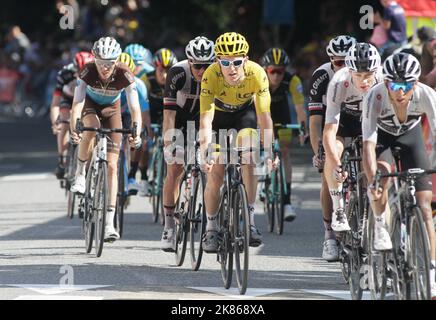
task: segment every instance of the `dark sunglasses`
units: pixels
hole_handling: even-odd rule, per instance
[[[285,68],[267,68],[268,75],[269,74],[276,74],[281,75],[285,73]]]
[[[401,89],[405,92],[406,92],[410,91],[413,87],[415,83],[413,82],[388,82],[388,83],[390,90],[395,91],[397,91]]]
[[[343,67],[345,64],[345,60],[332,60],[332,62],[335,66],[339,67]]]
[[[192,67],[196,70],[200,70],[204,68],[205,69],[207,69],[210,65],[210,64],[194,63],[193,62]]]

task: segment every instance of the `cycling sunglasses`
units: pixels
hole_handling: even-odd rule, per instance
[[[267,73],[273,75],[271,74],[276,74],[281,75],[285,73],[285,68],[280,68],[270,67],[266,69]]]
[[[410,91],[413,87],[415,83],[416,82],[388,82],[388,83],[390,90],[395,91],[397,91],[401,89],[405,92],[406,92]]]
[[[343,67],[345,64],[345,60],[331,60],[332,64],[336,66],[337,67]]]
[[[231,66],[232,64],[235,68],[239,68],[243,63],[245,59],[246,58],[241,58],[243,59],[236,59],[232,61],[231,60],[219,59],[218,60],[221,65],[221,66],[226,67],[226,68]]]
[[[207,69],[210,65],[211,64],[197,63],[193,63],[191,64],[194,69],[196,70]]]
[[[117,60],[107,60],[95,59],[95,63],[101,67],[102,67],[109,69],[116,65]]]

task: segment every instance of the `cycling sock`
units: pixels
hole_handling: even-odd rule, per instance
[[[136,175],[136,173],[138,169],[139,162],[135,161],[131,161],[130,166],[131,164],[131,168],[129,173],[128,176],[129,179],[135,179]]]
[[[342,208],[344,207],[342,193],[342,185],[343,184],[339,185],[337,189],[329,189],[330,194],[331,196],[333,207],[333,208],[334,213],[338,208]]]
[[[141,175],[141,180],[144,180],[148,181],[148,177],[147,172],[148,168],[146,167],[142,167],[141,169],[140,167]]]
[[[379,216],[375,216],[375,227],[380,228],[380,227],[384,227],[385,225],[385,212],[384,212]]]
[[[78,160],[76,173],[76,177],[77,175],[81,175],[84,176],[86,173],[86,165],[87,161],[83,161],[79,159]]]
[[[115,211],[114,207],[109,207],[106,214],[106,226],[113,226],[114,224]]]
[[[175,206],[164,206],[165,222],[165,229],[172,229],[175,227],[175,223],[174,216]]]
[[[207,214],[207,222],[206,231],[217,230],[218,230],[218,224],[217,222],[218,214],[212,215]]]
[[[254,218],[255,214],[255,210],[254,205],[256,204],[252,203],[254,204],[249,204],[248,206],[250,217],[250,225],[254,226],[255,224],[255,220]]]
[[[287,190],[287,194],[285,196],[284,202],[285,206],[287,204],[291,204],[291,183],[286,183]]]
[[[325,240],[336,239],[335,233],[331,227],[332,220],[327,220],[323,219],[324,226],[325,230]]]

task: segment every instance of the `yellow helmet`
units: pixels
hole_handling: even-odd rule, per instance
[[[122,53],[120,56],[119,60],[120,62],[125,64],[132,72],[134,72],[136,68],[136,66],[133,60],[130,55],[126,53]]]
[[[215,43],[215,52],[217,56],[230,56],[243,55],[247,55],[249,50],[249,45],[244,36],[238,33],[234,32],[229,32],[223,34],[219,36]]]

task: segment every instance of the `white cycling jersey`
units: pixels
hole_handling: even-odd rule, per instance
[[[328,86],[327,97],[326,124],[339,124],[341,112],[352,116],[359,119],[361,118],[362,110],[362,102],[365,94],[360,92],[353,84],[351,74],[348,68],[343,68],[334,74],[334,75]],[[381,67],[375,72],[376,83],[382,82],[382,69]]]
[[[412,129],[420,123],[422,113],[426,114],[430,125],[433,137],[436,135],[436,92],[430,87],[424,84],[418,82],[410,101],[407,110],[407,120],[401,124],[396,115],[395,111],[390,99],[388,90],[385,83],[380,83],[370,89],[363,102],[363,118],[362,123],[363,141],[369,141],[377,143],[377,132],[378,128],[394,136],[399,136]]]

